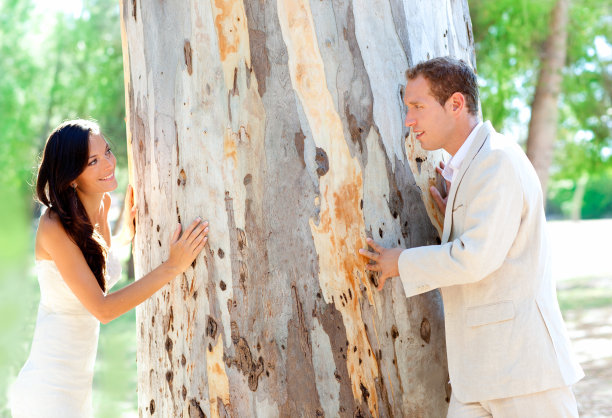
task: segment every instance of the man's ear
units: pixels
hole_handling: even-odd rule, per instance
[[[465,106],[465,98],[463,94],[459,92],[454,92],[449,98],[447,102],[450,106],[450,111],[457,114],[461,112]]]

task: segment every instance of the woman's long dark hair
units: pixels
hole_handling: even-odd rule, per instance
[[[76,191],[72,186],[73,181],[87,168],[89,156],[89,133],[99,133],[99,128],[96,123],[84,120],[72,120],[61,124],[51,133],[46,142],[41,163],[38,170],[36,193],[39,201],[58,216],[65,230],[71,239],[81,250],[101,289],[106,293],[106,283],[105,279],[107,246],[101,234],[95,230]]]

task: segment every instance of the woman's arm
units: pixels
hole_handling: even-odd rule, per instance
[[[55,262],[60,273],[67,285],[88,311],[103,323],[107,323],[140,304],[171,280],[186,270],[204,247],[207,241],[208,223],[197,218],[181,236],[181,227],[179,223],[170,243],[170,254],[167,261],[140,279],[115,292],[105,295],[100,288],[80,249],[67,235],[59,219],[48,216],[42,216],[39,228],[39,238],[42,246]]]

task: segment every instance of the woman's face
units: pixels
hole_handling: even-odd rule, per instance
[[[116,163],[116,159],[104,137],[99,133],[91,133],[89,136],[89,156],[86,168],[77,178],[75,182],[79,191],[86,194],[98,194],[112,191],[117,188],[117,182],[114,174]]]

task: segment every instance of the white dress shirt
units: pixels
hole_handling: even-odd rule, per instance
[[[455,180],[456,176],[460,169],[462,163],[471,145],[479,130],[483,125],[483,123],[481,120],[473,129],[465,141],[459,149],[446,165],[442,173],[445,180],[452,182]]]

